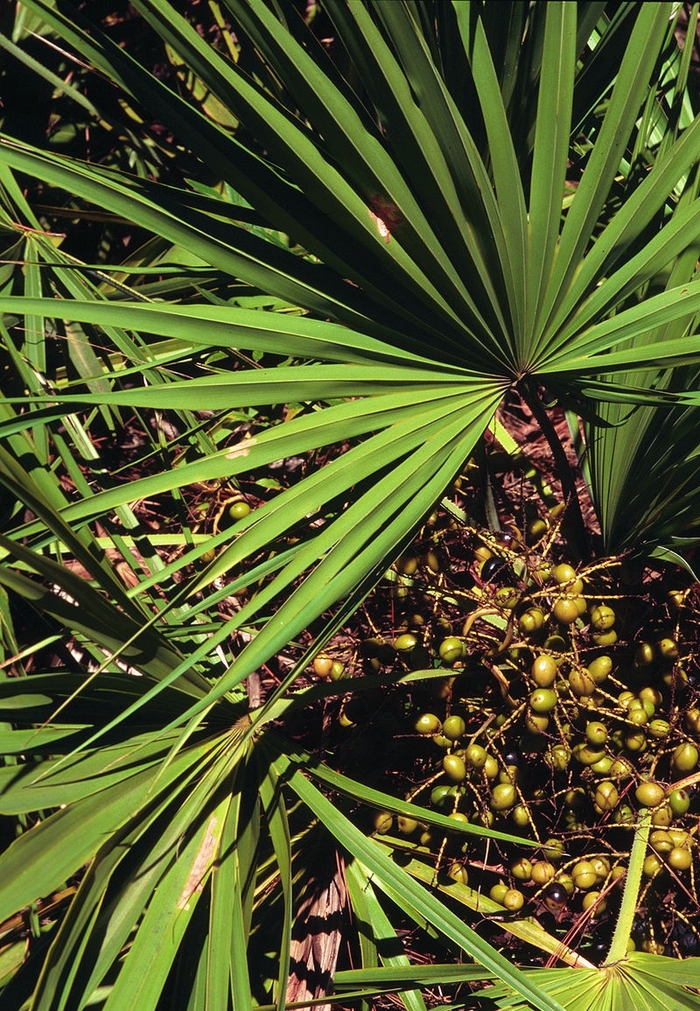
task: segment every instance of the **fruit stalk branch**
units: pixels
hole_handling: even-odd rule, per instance
[[[535,379],[530,378],[522,383],[520,390],[521,396],[537,422],[551,450],[557,472],[561,482],[563,498],[566,506],[563,523],[569,545],[574,547],[581,559],[587,556],[587,537],[573,472],[565,451],[552,422],[543,405],[538,392]]]

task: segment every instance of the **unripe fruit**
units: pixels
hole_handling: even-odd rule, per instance
[[[660,829],[664,829],[669,827],[673,820],[673,813],[667,801],[665,801],[653,809],[651,822],[653,826]]]
[[[635,654],[635,664],[639,667],[649,666],[654,660],[654,648],[649,642],[643,642],[638,645]]]
[[[574,694],[579,697],[586,697],[592,695],[595,690],[595,684],[587,671],[575,669],[568,674],[568,682],[571,689]]]
[[[425,735],[433,735],[438,733],[441,729],[441,722],[437,715],[430,713],[424,713],[418,717],[414,725],[414,729],[420,734]]]
[[[657,646],[660,656],[667,660],[677,659],[679,655],[678,643],[673,639],[669,637],[665,637],[658,641]]]
[[[577,577],[575,570],[572,566],[566,563],[561,563],[552,569],[552,578],[560,585],[566,584],[567,591],[573,594],[580,594],[583,589],[583,581]]]
[[[512,809],[511,816],[515,825],[521,828],[528,826],[530,822],[530,818],[528,810],[524,805],[517,805]]]
[[[662,855],[669,853],[674,846],[673,841],[669,833],[663,829],[658,828],[650,832],[649,841],[650,846],[658,853]]]
[[[686,814],[689,809],[691,801],[689,793],[684,789],[673,789],[668,796],[668,802],[673,814],[680,817]]]
[[[246,517],[251,513],[251,507],[246,501],[236,501],[228,508],[228,515],[234,522]]]
[[[557,671],[557,664],[555,658],[548,654],[542,654],[534,660],[531,669],[531,676],[535,683],[541,688],[548,688],[553,684],[556,679]]]
[[[635,795],[638,802],[641,806],[652,808],[660,804],[665,798],[665,791],[661,785],[651,780],[647,780],[639,785],[635,791]]]
[[[466,750],[464,756],[466,764],[471,768],[480,769],[484,768],[486,764],[488,756],[484,748],[480,745],[476,744],[471,744]]]
[[[691,772],[697,767],[699,758],[698,749],[692,744],[687,742],[677,746],[673,753],[672,760],[672,764],[675,770],[682,773],[687,773]]]
[[[453,663],[461,659],[465,656],[464,644],[462,640],[454,636],[449,636],[441,642],[438,651],[441,659],[446,663]]]
[[[410,835],[414,833],[419,826],[419,822],[415,819],[411,817],[403,815],[397,816],[397,827],[399,832],[403,835]]]
[[[515,787],[509,783],[500,783],[493,788],[490,802],[490,806],[493,811],[502,811],[510,809],[514,806],[516,799]]]
[[[484,773],[489,781],[496,779],[499,773],[499,767],[498,762],[494,756],[487,753],[486,759],[483,768]]]
[[[598,748],[595,748],[588,744],[579,743],[574,746],[572,753],[576,760],[582,764],[587,766],[591,766],[601,760],[605,755],[605,751]]]
[[[452,741],[459,739],[466,731],[466,725],[464,719],[458,715],[451,715],[444,720],[442,728],[442,734]]]
[[[587,724],[586,727],[586,736],[589,743],[594,746],[598,746],[602,745],[606,742],[608,735],[607,728],[604,723],[594,721]]]
[[[594,796],[594,803],[597,810],[601,813],[613,810],[617,806],[619,799],[619,794],[615,785],[609,781],[603,781],[597,785]]]
[[[451,754],[443,757],[443,769],[448,778],[455,782],[461,782],[465,779],[467,771],[464,760],[457,755]]]
[[[670,732],[670,723],[666,720],[657,718],[651,721],[648,726],[648,735],[655,739],[662,739],[668,736]]]
[[[447,873],[449,878],[458,883],[465,885],[468,883],[468,872],[464,865],[459,863],[453,863],[449,868]]]
[[[500,882],[490,888],[489,897],[494,901],[501,905],[503,904],[503,899],[509,890],[507,884]]]
[[[385,834],[389,832],[393,825],[393,817],[390,812],[380,811],[375,813],[373,821],[375,831],[379,834]]]
[[[652,878],[663,868],[663,864],[660,858],[655,854],[651,853],[648,854],[643,863],[643,874],[645,877]]]
[[[536,736],[544,733],[547,729],[549,725],[549,717],[545,714],[538,714],[530,710],[526,713],[525,726],[528,732]]]
[[[629,752],[641,753],[645,751],[647,746],[647,738],[644,732],[640,731],[627,733],[624,740],[625,746]]]
[[[601,604],[592,608],[590,614],[590,623],[592,628],[598,632],[604,632],[610,630],[615,623],[616,619],[615,613],[611,607]]]
[[[581,860],[574,865],[571,872],[572,878],[576,887],[584,891],[593,887],[597,881],[597,876],[594,867],[589,861]]]
[[[600,892],[596,891],[590,891],[582,898],[582,907],[585,912],[590,909],[595,911],[591,914],[595,916],[602,914],[607,907],[605,900],[600,898]]]
[[[580,616],[578,600],[583,598],[577,598],[573,596],[559,597],[553,604],[552,612],[556,620],[562,624],[567,625],[573,624]]]
[[[338,660],[334,660],[331,667],[329,678],[333,681],[337,681],[348,677],[348,673],[346,669],[345,664]]]
[[[521,634],[528,635],[541,629],[544,623],[544,613],[539,608],[533,607],[525,611],[519,618],[518,624]]]
[[[668,853],[666,859],[670,867],[677,871],[687,870],[692,865],[692,855],[689,849],[682,847],[673,847]]]
[[[401,634],[397,637],[394,643],[394,649],[400,654],[406,654],[411,652],[419,643],[419,638],[414,634],[409,632]]]
[[[607,858],[603,856],[598,856],[591,858],[590,862],[596,872],[597,880],[599,884],[605,881],[610,871],[610,864]]]
[[[516,880],[526,882],[531,880],[532,864],[530,860],[525,857],[522,857],[511,864],[511,873]]]
[[[538,860],[532,864],[531,878],[537,885],[541,886],[549,883],[555,877],[555,867],[547,861],[543,860]]]
[[[557,693],[551,689],[545,688],[538,688],[530,695],[529,702],[530,707],[535,713],[544,714],[551,712],[556,706],[558,699]]]
[[[601,684],[608,676],[612,670],[613,665],[612,660],[608,655],[601,655],[595,659],[588,665],[587,670],[588,674],[595,684]]]
[[[502,902],[504,907],[511,912],[516,912],[523,908],[524,902],[524,896],[518,889],[508,889],[503,897]]]
[[[614,628],[603,632],[599,632],[595,631],[591,633],[591,638],[595,645],[605,647],[613,645],[618,641],[618,636],[617,632]]]

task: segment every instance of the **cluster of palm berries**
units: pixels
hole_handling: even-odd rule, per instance
[[[675,896],[664,912],[697,921],[697,800],[700,730],[700,696],[695,687],[697,629],[694,590],[664,592],[663,575],[637,572],[633,585],[619,559],[575,568],[566,562],[551,564],[543,554],[511,537],[499,539],[481,534],[476,541],[471,566],[460,572],[444,571],[437,557],[406,555],[393,567],[391,596],[398,627],[391,641],[375,635],[360,647],[364,673],[405,669],[425,675],[404,697],[415,762],[404,797],[459,822],[469,822],[526,837],[538,844],[525,850],[509,843],[463,842],[465,835],[446,836],[427,822],[378,813],[374,830],[405,841],[444,865],[452,878],[472,885],[511,912],[539,905],[560,916],[587,913],[589,918],[601,917],[617,891],[612,885],[624,874],[640,807],[651,808],[652,829],[640,901],[653,909],[660,885]],[[663,909],[659,908],[656,933],[667,935]],[[646,935],[640,942],[657,951],[660,941]]]

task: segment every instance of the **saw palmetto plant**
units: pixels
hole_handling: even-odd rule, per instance
[[[499,406],[518,396],[550,445],[565,507],[559,532],[578,564],[628,557],[688,563],[698,532],[698,261],[700,132],[693,44],[699,5],[385,0],[225,0],[207,5],[133,0],[128,22],[149,45],[121,46],[101,5],[26,0],[0,40],[12,66],[57,102],[41,142],[6,109],[0,141],[1,334],[4,383],[0,417],[3,534],[0,813],[18,834],[0,857],[0,970],[8,1009],[277,1008],[334,990],[342,1006],[392,992],[410,1010],[428,1006],[438,987],[453,987],[454,1005],[586,1009],[700,1007],[698,962],[627,950],[651,825],[643,812],[635,823],[617,927],[601,966],[582,960],[526,917],[509,921],[512,932],[566,964],[524,970],[480,933],[478,895],[456,881],[459,903],[430,868],[364,830],[361,812],[373,809],[496,846],[517,844],[522,832],[404,800],[334,768],[304,714],[383,686],[381,672],[321,684],[308,678],[309,664],[345,625],[495,431]],[[583,522],[582,495],[551,417],[554,404],[569,418],[597,528]],[[445,953],[433,966],[394,944],[408,923]],[[324,951],[310,951],[303,929],[323,907],[335,916]],[[302,967],[318,972],[322,986],[301,986]]]

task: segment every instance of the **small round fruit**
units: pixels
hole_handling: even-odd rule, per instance
[[[691,773],[697,766],[700,755],[696,746],[688,742],[686,742],[677,746],[673,753],[672,760],[672,764],[674,769],[681,773]]]
[[[667,660],[677,659],[679,655],[679,650],[677,642],[673,638],[665,637],[658,641],[657,646],[660,656]]]
[[[638,698],[644,702],[648,701],[652,703],[655,708],[659,707],[663,700],[663,696],[656,688],[647,685],[638,692]]]
[[[489,894],[491,900],[503,906],[503,899],[509,890],[507,884],[500,882],[491,887]]]
[[[487,779],[491,781],[497,778],[499,773],[499,765],[497,759],[492,755],[487,753],[486,759],[483,768],[484,773]],[[470,749],[466,749],[468,754]]]
[[[243,519],[251,513],[251,506],[246,502],[241,500],[233,503],[228,510],[228,515],[233,522]]]
[[[541,688],[549,688],[555,682],[558,668],[556,660],[550,654],[542,654],[533,661],[531,668],[531,676],[536,685]]]
[[[643,781],[636,789],[634,793],[639,804],[644,807],[654,808],[662,802],[665,798],[665,791],[661,785],[651,780]]]
[[[540,630],[543,626],[544,622],[544,614],[541,609],[533,607],[525,611],[520,617],[518,623],[519,630],[522,635],[528,635]]]
[[[557,693],[554,690],[546,688],[538,688],[530,695],[529,702],[530,707],[536,714],[545,714],[551,712],[555,707],[558,701]]]
[[[593,887],[597,881],[597,877],[594,866],[588,860],[581,860],[574,865],[571,872],[573,881],[576,887],[585,891]]]
[[[647,739],[646,735],[642,730],[627,733],[624,739],[625,746],[628,751],[636,753],[642,753],[646,750],[647,744]]]
[[[530,823],[530,817],[529,812],[526,806],[518,803],[511,811],[511,817],[515,825],[520,828],[527,827]]]
[[[424,713],[419,716],[414,724],[414,728],[416,732],[422,735],[433,735],[439,733],[441,729],[441,722],[437,715],[430,713]]]
[[[400,654],[409,654],[419,643],[419,638],[413,633],[408,632],[402,634],[397,637],[394,643],[394,649]]]
[[[588,665],[587,670],[588,674],[595,684],[600,684],[607,679],[612,670],[613,665],[611,657],[607,655],[602,655],[597,657]]]
[[[556,582],[561,585],[579,582],[575,569],[567,563],[560,563],[553,568],[551,575]],[[577,589],[572,591],[578,593],[583,588],[583,584],[581,580],[581,585]]]
[[[666,738],[670,732],[670,725],[667,720],[656,718],[649,723],[647,731],[650,737],[658,740]]]
[[[687,870],[692,865],[692,853],[687,847],[673,847],[667,854],[666,858],[668,865],[677,871]]]
[[[526,882],[531,880],[532,864],[530,860],[526,857],[522,857],[512,863],[510,869],[514,878],[519,881]]]
[[[543,860],[539,860],[532,863],[531,877],[532,881],[536,884],[540,886],[547,884],[553,880],[556,872],[555,868],[549,861]]]
[[[561,744],[557,744],[548,749],[544,756],[546,762],[553,770],[561,772],[568,770],[571,752],[567,745]]]
[[[441,642],[438,651],[441,659],[446,663],[453,663],[464,658],[465,654],[464,644],[462,640],[454,636],[449,636]]]
[[[458,811],[452,811],[448,816],[452,821],[457,822],[461,824],[468,824],[469,822],[468,816],[464,812]]]
[[[643,642],[638,645],[635,654],[635,663],[637,667],[644,667],[649,665],[654,661],[655,653],[653,645],[647,642]]]
[[[430,802],[433,807],[439,809],[444,809],[453,803],[453,796],[451,792],[451,788],[445,784],[440,784],[432,789],[430,796]]]
[[[599,884],[605,881],[611,869],[609,860],[604,856],[596,856],[591,858],[590,862],[596,872],[597,880]]]
[[[684,789],[672,789],[668,795],[668,802],[672,812],[676,816],[681,817],[686,814],[689,809],[691,801],[689,793]]]
[[[594,746],[599,746],[604,744],[607,740],[608,734],[607,727],[602,722],[594,721],[586,724],[586,736],[589,743]]]
[[[516,794],[515,787],[510,783],[501,783],[496,785],[493,789],[490,801],[490,806],[492,810],[498,812],[508,810],[514,806],[516,801]]]
[[[468,873],[466,868],[463,864],[457,863],[453,863],[448,870],[448,877],[459,884],[468,885]]]
[[[393,826],[393,817],[391,813],[386,811],[379,811],[375,813],[373,821],[374,825],[374,830],[379,834],[385,834],[389,832]]]
[[[663,829],[656,828],[650,833],[649,842],[650,846],[658,853],[662,855],[669,853],[674,845],[672,838],[668,832]]]
[[[591,633],[592,640],[595,645],[603,647],[607,647],[615,644],[618,640],[618,636],[617,632],[614,628],[603,632],[595,631]]]
[[[612,608],[606,605],[601,604],[593,607],[590,613],[590,622],[591,626],[595,631],[604,632],[612,628],[616,620],[616,615]]]
[[[442,729],[442,733],[448,738],[453,741],[457,740],[466,732],[466,725],[464,719],[458,715],[451,715],[444,720]]]
[[[324,654],[320,654],[314,659],[313,664],[314,673],[319,677],[325,678],[330,676],[333,664],[332,658]]]
[[[411,817],[403,815],[399,815],[397,818],[397,827],[399,832],[403,835],[409,836],[413,834],[419,826],[419,822],[415,819]]]
[[[526,713],[525,722],[525,727],[528,732],[534,736],[538,736],[545,733],[549,725],[549,716],[545,714],[538,714],[530,710]]]
[[[558,622],[565,625],[573,624],[580,616],[579,606],[576,597],[571,596],[561,597],[555,600],[552,610],[553,615]]]
[[[348,672],[343,662],[335,659],[332,664],[329,676],[330,680],[335,681],[344,679],[348,677]]]
[[[582,898],[582,907],[584,911],[591,910],[591,915],[596,916],[602,914],[605,910],[607,905],[604,899],[601,899],[601,893],[598,891],[590,891]]]
[[[696,708],[690,708],[685,715],[685,725],[687,730],[692,733],[700,734],[700,709]]]
[[[516,912],[522,909],[524,902],[524,897],[523,893],[516,889],[508,889],[502,899],[502,904],[509,912]]]
[[[481,769],[485,767],[488,757],[486,750],[481,745],[475,744],[471,744],[466,750],[464,754],[465,761],[468,767],[477,769]]]
[[[619,794],[616,786],[610,781],[603,781],[597,785],[594,797],[594,803],[597,810],[601,813],[611,811],[617,806],[619,799]]]
[[[454,753],[443,757],[443,769],[448,778],[455,782],[461,782],[465,779],[467,770],[464,760]]]
[[[574,746],[572,753],[577,761],[586,766],[592,766],[605,757],[605,751],[599,748],[595,748],[588,744],[579,743]]]
[[[651,853],[645,857],[643,864],[643,875],[646,877],[651,878],[660,872],[663,867],[663,863],[659,857],[655,854]]]
[[[554,881],[547,886],[543,893],[543,899],[549,911],[555,914],[561,911],[566,904],[568,897],[568,892],[564,885],[558,881]]]
[[[671,824],[673,820],[673,813],[667,801],[665,801],[653,809],[651,822],[653,826],[657,828],[668,828]]]
[[[586,670],[572,669],[568,676],[568,683],[573,693],[580,698],[592,695],[595,690],[595,683]]]

